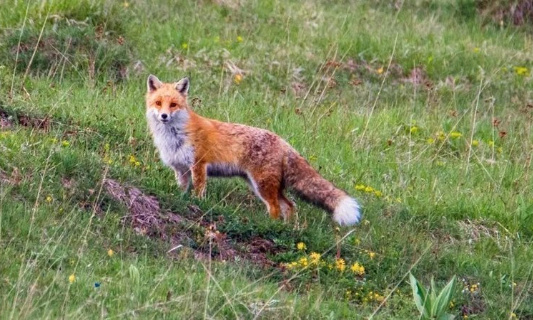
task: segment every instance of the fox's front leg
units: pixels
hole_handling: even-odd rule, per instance
[[[205,192],[207,176],[207,164],[205,163],[199,162],[192,166],[192,180],[194,191],[195,196],[202,198],[205,196]]]
[[[191,178],[191,170],[188,168],[176,169],[178,168],[173,168],[174,170],[176,181],[178,185],[183,192],[187,191],[189,187]]]

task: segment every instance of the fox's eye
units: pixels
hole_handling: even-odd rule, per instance
[[[177,106],[177,104],[175,103],[171,103],[170,106],[170,108],[176,108]]]
[[[158,106],[161,106],[161,101],[157,101],[154,103]]]

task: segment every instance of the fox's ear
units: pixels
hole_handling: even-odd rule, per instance
[[[162,82],[155,76],[150,74],[147,80],[147,86],[148,92],[153,92],[162,86]]]
[[[188,78],[186,77],[177,82],[175,85],[176,90],[180,92],[181,94],[186,95],[188,94],[189,86],[190,83]]]

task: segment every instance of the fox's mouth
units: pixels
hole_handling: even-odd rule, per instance
[[[165,123],[169,122],[169,119],[159,119],[160,122]]]

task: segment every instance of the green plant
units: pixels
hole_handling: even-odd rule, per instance
[[[446,312],[450,304],[456,281],[455,275],[442,290],[437,296],[437,289],[434,280],[431,280],[431,287],[429,291],[426,290],[414,276],[410,273],[410,282],[413,292],[413,298],[417,307],[420,312],[422,319],[435,319],[439,320],[454,319],[456,316],[446,313]]]

